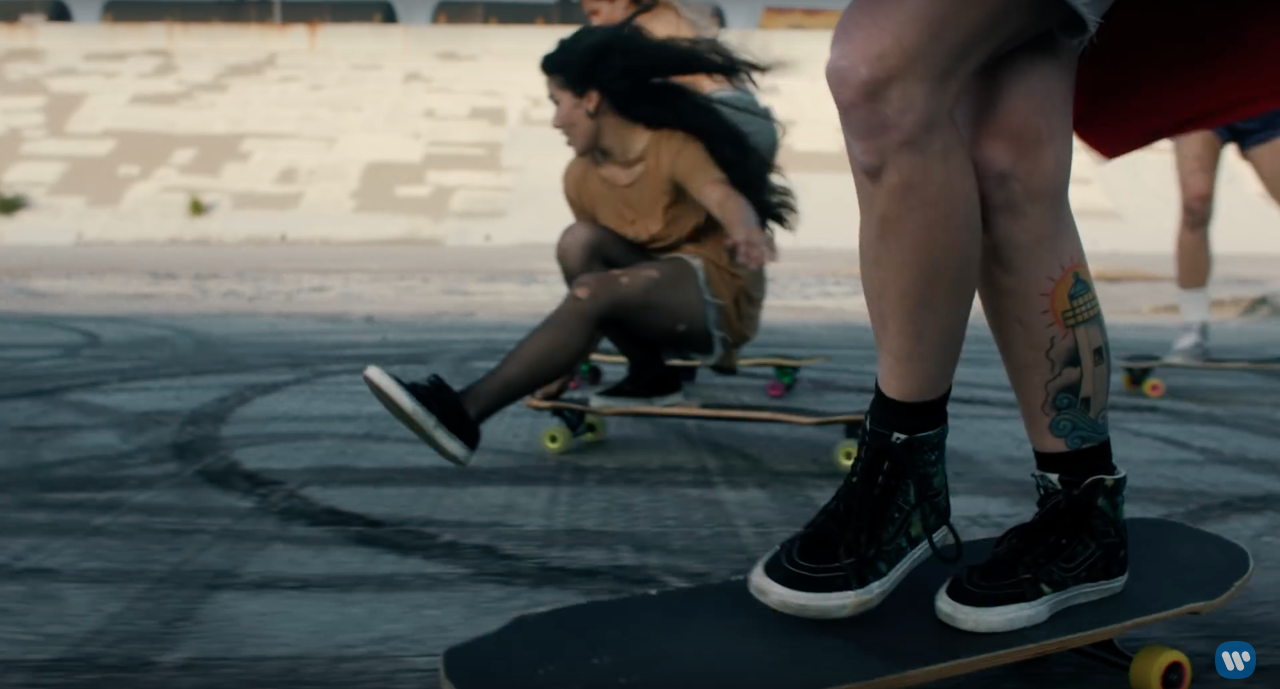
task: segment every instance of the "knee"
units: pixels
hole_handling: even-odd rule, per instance
[[[567,280],[571,282],[575,278],[591,270],[595,261],[599,239],[600,229],[590,223],[576,222],[567,227],[561,235],[556,245],[556,258]]]
[[[570,281],[566,303],[586,317],[603,323],[641,307],[647,300],[654,282],[658,275],[657,270],[646,268],[630,268],[586,273]]]
[[[609,273],[591,272],[574,277],[569,282],[569,292],[564,303],[567,307],[581,313],[584,317],[599,318],[607,313],[610,306],[611,294],[614,290],[610,289]]]
[[[825,78],[840,118],[851,163],[860,173],[875,174],[896,151],[909,146],[928,131],[931,124],[942,121],[946,113],[940,93],[914,63],[910,48],[869,31],[852,28],[845,31],[833,46],[825,71]]]
[[[1029,209],[1068,208],[1073,138],[1068,127],[1060,132],[1046,126],[1042,119],[1005,120],[976,132],[968,144],[985,213],[1020,213]]]
[[[1212,214],[1213,204],[1213,187],[1211,183],[1190,184],[1184,189],[1182,203],[1182,231],[1196,233],[1207,231]]]

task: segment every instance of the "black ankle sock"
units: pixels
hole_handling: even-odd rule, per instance
[[[913,435],[930,432],[939,429],[947,423],[947,406],[951,390],[950,388],[941,396],[933,400],[918,402],[904,402],[890,398],[880,388],[877,381],[873,398],[868,413],[873,425],[884,430],[905,435]]]
[[[1046,473],[1057,474],[1072,479],[1082,481],[1098,476],[1114,476],[1118,471],[1113,462],[1111,443],[1109,439],[1102,443],[1082,449],[1056,453],[1034,452],[1037,470]]]

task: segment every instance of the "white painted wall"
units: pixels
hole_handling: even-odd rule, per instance
[[[39,26],[0,26],[0,190],[29,193],[36,206],[10,219],[0,218],[0,243],[301,242],[424,241],[476,245],[552,242],[569,220],[559,183],[569,152],[553,128],[537,61],[569,27],[358,25],[303,26],[48,24]],[[797,191],[802,214],[798,234],[780,237],[783,247],[855,247],[858,235],[857,206],[836,117],[823,77],[830,33],[817,31],[732,31],[727,38],[752,54],[784,65],[764,81],[764,97],[788,127],[781,160]],[[1169,253],[1178,209],[1171,152],[1163,143],[1108,164],[1078,146],[1070,194],[1088,251]],[[1280,254],[1280,213],[1233,148],[1225,155],[1213,232],[1219,254]],[[190,193],[216,204],[213,214],[193,219],[186,213]]]

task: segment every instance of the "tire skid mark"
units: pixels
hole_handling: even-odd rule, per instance
[[[326,528],[339,527],[338,534],[349,541],[405,556],[443,562],[469,570],[475,580],[520,587],[577,586],[599,591],[629,591],[640,587],[659,588],[665,581],[623,566],[568,566],[538,562],[495,546],[468,542],[429,527],[431,520],[423,520],[417,525],[363,514],[315,501],[293,485],[245,467],[223,444],[222,429],[236,411],[262,397],[332,374],[315,374],[286,381],[250,386],[198,407],[181,423],[174,445],[174,456],[196,466],[195,474],[219,488],[251,497],[260,507],[288,521]],[[670,572],[668,576],[694,581],[707,579],[706,571]]]

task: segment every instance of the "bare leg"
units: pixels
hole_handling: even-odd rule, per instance
[[[1267,142],[1251,147],[1244,151],[1243,156],[1249,161],[1273,200],[1280,204],[1280,138],[1274,138]]]
[[[1177,359],[1201,359],[1206,358],[1211,299],[1207,288],[1212,264],[1209,231],[1214,203],[1216,177],[1223,142],[1214,131],[1204,130],[1182,135],[1173,139],[1180,196],[1182,205],[1176,245],[1176,260],[1178,295],[1181,314],[1186,326],[1176,339],[1166,356]]]
[[[1068,194],[1072,148],[1072,121],[1076,50],[1055,34],[1045,34],[990,64],[973,83],[960,118],[969,140],[982,201],[984,233],[980,297],[1017,397],[1034,454],[1040,499],[1035,517],[1006,531],[999,547],[986,562],[959,570],[935,597],[935,610],[943,622],[971,632],[1000,632],[1041,624],[1061,609],[1121,593],[1127,581],[1128,549],[1123,502],[1128,477],[1114,465],[1107,418],[1111,357],[1104,320],[1071,211]]]
[[[976,81],[964,114],[980,186],[985,227],[980,295],[988,321],[1008,371],[1031,444],[1039,453],[1056,453],[1098,445],[1108,439],[1107,410],[1110,370],[1109,344],[1068,196],[1072,151],[1072,105],[1076,56],[1075,48],[1050,33],[992,64]]]
[[[1047,511],[1036,516],[1036,525],[1005,541],[991,569],[971,569],[937,596],[939,616],[947,623],[972,631],[1021,628],[1041,621],[1052,609],[1040,607],[1036,600],[1066,606],[1123,586],[1123,534],[1116,535],[1114,502],[1124,480],[1115,481],[1101,416],[1106,401],[1106,342],[1068,204],[1074,57],[1050,30],[1067,17],[1065,3],[1035,1],[946,3],[925,0],[856,0],[842,18],[827,75],[836,96],[862,209],[862,273],[879,355],[879,389],[869,410],[854,469],[822,510],[799,532],[760,560],[748,579],[755,597],[777,610],[806,617],[847,617],[876,606],[924,559],[953,537],[945,458],[947,427],[944,411],[973,297],[981,282],[985,304],[1031,429],[1048,450],[1065,446],[1087,454],[1058,457],[1062,482],[1041,490],[1071,491],[1070,497],[1040,503]],[[1042,410],[1049,381],[1063,382],[1075,370],[1076,410],[1102,431],[1076,445],[1050,432],[1052,415]],[[1061,341],[1089,354],[1087,371],[1068,353],[1053,351],[1055,369],[1047,359],[1050,294],[1067,301],[1068,333],[1077,339]],[[1067,531],[1063,504],[1080,504]],[[1100,517],[1094,503],[1101,493],[1107,501]],[[1085,567],[1071,557],[1098,555]],[[1062,548],[1092,546],[1097,553]]]
[[[1207,285],[1211,269],[1211,257],[1208,234],[1213,208],[1216,182],[1222,142],[1213,131],[1197,131],[1177,137],[1173,140],[1182,208],[1177,241],[1177,284],[1180,289],[1202,289]]]
[[[967,0],[962,3],[943,3],[932,0],[855,0],[843,14],[836,31],[826,75],[840,115],[861,211],[860,255],[862,280],[879,356],[878,383],[888,397],[905,402],[932,400],[946,393],[952,382],[978,281],[982,241],[982,219],[977,182],[968,148],[952,116],[963,89],[993,56],[1048,29],[1065,16],[1066,8],[1059,0]]]

